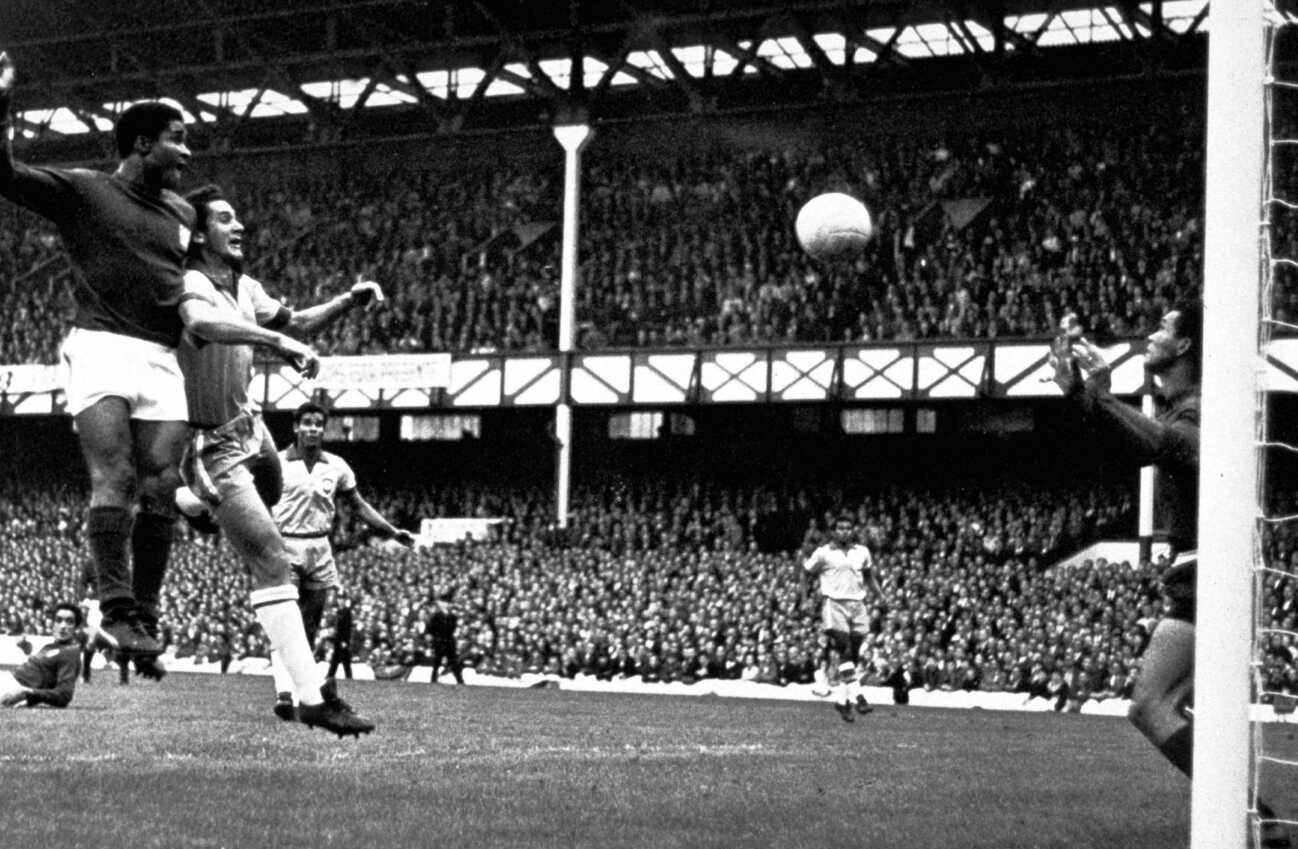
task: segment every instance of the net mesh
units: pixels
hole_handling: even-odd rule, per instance
[[[1298,779],[1298,761],[1269,749],[1263,720],[1286,720],[1294,710],[1297,684],[1286,672],[1298,658],[1298,559],[1282,554],[1293,549],[1287,541],[1298,538],[1298,504],[1290,487],[1276,477],[1276,455],[1298,455],[1298,446],[1271,438],[1271,407],[1265,370],[1259,388],[1256,445],[1259,514],[1254,539],[1254,600],[1253,685],[1256,703],[1252,733],[1253,765],[1250,795],[1253,846],[1264,846],[1268,830],[1280,827],[1298,828],[1298,821],[1279,818],[1258,801],[1286,797]],[[1294,309],[1298,280],[1298,154],[1298,72],[1279,61],[1282,47],[1296,37],[1294,15],[1266,2],[1265,135],[1267,151],[1264,167],[1261,282],[1258,333],[1261,368],[1265,369],[1265,355],[1277,335],[1289,335],[1298,330]]]

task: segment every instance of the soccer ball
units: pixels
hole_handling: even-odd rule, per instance
[[[814,260],[829,261],[854,257],[862,251],[873,234],[873,226],[870,213],[863,203],[844,193],[831,192],[819,195],[806,202],[796,216],[795,231],[800,245]]]

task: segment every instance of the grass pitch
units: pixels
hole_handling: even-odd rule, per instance
[[[0,846],[111,847],[303,847],[555,847],[869,847],[873,849],[1051,847],[1184,847],[1188,840],[1188,784],[1119,718],[883,707],[847,726],[827,704],[343,681],[343,696],[379,722],[379,732],[356,742],[275,719],[268,678],[174,674],[161,684],[134,681],[123,688],[102,671],[66,711],[34,710],[0,713]],[[1274,749],[1298,754],[1291,725],[1268,730]],[[1293,797],[1277,801],[1284,814],[1296,808]]]

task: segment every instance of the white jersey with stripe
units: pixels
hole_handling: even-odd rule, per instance
[[[321,452],[317,461],[309,468],[303,458],[293,448],[279,452],[283,476],[283,493],[273,512],[274,519],[282,534],[296,536],[327,535],[332,529],[336,512],[335,497],[339,493],[356,489],[356,480],[352,469],[343,459],[327,451]]]
[[[872,556],[867,546],[857,543],[845,549],[832,543],[819,546],[804,563],[804,570],[808,573],[819,575],[819,588],[822,595],[830,599],[862,601],[866,595],[865,573],[873,568]]]

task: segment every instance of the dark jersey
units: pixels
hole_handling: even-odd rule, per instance
[[[353,614],[350,607],[343,606],[338,609],[335,620],[335,641],[338,646],[349,646],[352,639],[353,627]]]
[[[458,618],[455,613],[449,611],[435,610],[431,616],[426,629],[434,643],[449,644],[454,644],[456,630],[458,626]]]
[[[118,177],[98,171],[27,166],[0,155],[0,194],[56,223],[76,269],[74,295],[77,310],[72,324],[77,327],[126,335],[176,348],[183,326],[177,308],[182,294],[182,267],[195,217],[191,206],[173,191],[154,193]]]
[[[1197,548],[1197,514],[1198,498],[1200,397],[1197,389],[1171,399],[1160,399],[1153,420],[1139,410],[1117,399],[1099,381],[1087,381],[1083,395],[1084,404],[1121,450],[1142,464],[1154,464],[1156,468],[1155,501],[1157,529],[1165,532],[1169,543],[1177,553]]]
[[[66,707],[71,701],[80,670],[80,646],[75,637],[63,642],[52,642],[30,655],[23,664],[12,673],[14,680],[31,691],[26,698],[28,706],[48,704],[54,707]]]

